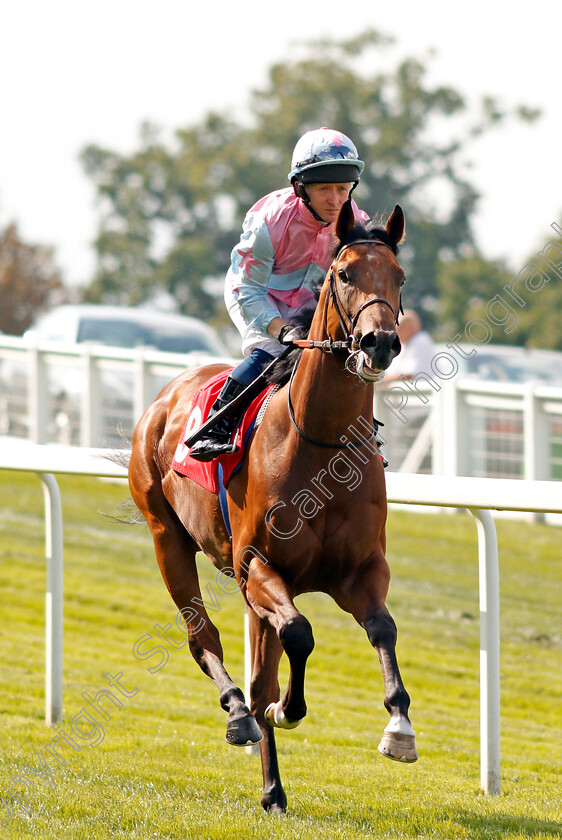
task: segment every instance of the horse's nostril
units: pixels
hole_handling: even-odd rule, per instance
[[[361,338],[359,342],[360,349],[368,355],[390,353],[394,356],[400,352],[401,346],[400,341],[395,331],[388,331],[380,329],[375,332],[368,333]]]
[[[368,354],[374,352],[377,348],[377,338],[375,333],[368,333],[361,338],[359,342],[359,346],[362,351]]]

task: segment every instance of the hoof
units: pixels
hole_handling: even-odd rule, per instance
[[[262,807],[268,814],[281,815],[285,815],[287,808],[287,799],[282,788],[276,792],[264,793],[261,802]]]
[[[266,709],[264,715],[266,720],[271,726],[288,730],[296,728],[301,722],[301,720],[299,720],[292,722],[287,719],[283,711],[281,700],[276,703],[271,703]]]
[[[418,758],[418,754],[416,749],[415,736],[413,735],[388,732],[385,731],[378,747],[379,752],[388,758],[405,763],[414,763]]]
[[[286,814],[286,806],[281,805],[276,803],[270,804],[272,805],[263,806],[265,811],[269,814],[275,815],[282,816]]]
[[[227,722],[226,741],[232,745],[242,747],[253,745],[258,743],[263,739],[263,735],[254,717],[251,715]]]

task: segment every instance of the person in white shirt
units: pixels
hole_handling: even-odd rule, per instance
[[[420,319],[416,312],[412,310],[406,310],[400,320],[397,331],[402,347],[400,354],[393,359],[384,378],[384,382],[402,379],[410,379],[420,373],[431,374],[431,362],[435,354],[434,344],[429,334],[422,329]]]

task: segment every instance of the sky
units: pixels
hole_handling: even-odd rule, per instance
[[[95,268],[93,245],[99,216],[94,187],[81,168],[79,153],[88,143],[129,154],[139,146],[139,126],[146,120],[161,126],[170,137],[175,129],[196,123],[211,109],[239,119],[247,114],[250,92],[264,86],[271,64],[292,58],[302,42],[325,37],[337,40],[355,36],[371,26],[396,38],[397,44],[387,55],[390,68],[401,56],[412,55],[426,61],[432,49],[428,82],[453,85],[475,108],[481,96],[491,94],[507,107],[521,103],[542,109],[542,118],[530,126],[512,121],[470,146],[471,180],[482,195],[474,221],[475,240],[486,257],[503,259],[515,271],[554,234],[550,226],[562,218],[560,159],[562,125],[559,51],[562,11],[552,0],[537,0],[525,6],[491,0],[459,4],[437,0],[347,4],[338,0],[305,4],[301,0],[199,3],[188,0],[98,0],[90,5],[70,0],[22,0],[1,4],[0,23],[0,229],[14,221],[24,242],[50,245],[67,284],[87,283]],[[373,214],[382,208],[363,208]]]

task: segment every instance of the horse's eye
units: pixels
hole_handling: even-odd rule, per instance
[[[338,276],[341,281],[345,283],[349,282],[349,278],[344,269],[338,269]]]
[[[406,276],[402,276],[400,280],[399,281],[399,286],[400,288],[403,287],[407,280]]]

